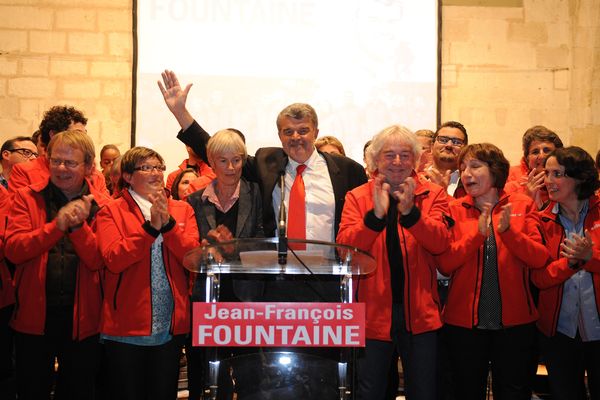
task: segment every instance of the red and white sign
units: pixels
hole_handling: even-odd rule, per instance
[[[241,346],[276,347],[280,346],[291,347],[365,347],[365,303],[283,303],[253,302],[237,303],[232,302],[212,303],[203,303],[195,302],[193,306],[193,346],[224,346],[237,347]]]

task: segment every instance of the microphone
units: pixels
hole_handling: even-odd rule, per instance
[[[279,212],[278,225],[278,265],[287,265],[287,251],[288,247],[287,244],[286,227],[287,223],[286,218],[286,210],[284,201],[285,197],[285,170],[281,170],[279,173],[280,179],[280,184],[281,196]]]

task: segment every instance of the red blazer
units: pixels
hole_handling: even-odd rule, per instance
[[[544,245],[539,230],[539,218],[532,200],[527,196],[519,194],[507,194],[501,191],[499,203],[492,210],[493,227],[497,226],[502,206],[512,202],[512,210],[509,230],[495,235],[497,250],[498,276],[501,295],[502,324],[506,327],[529,323],[537,320],[538,316],[529,288],[529,269],[543,268],[549,255]],[[469,195],[450,202],[450,212],[455,224],[452,230],[453,239],[448,251],[437,257],[439,271],[451,277],[448,298],[443,314],[444,323],[469,328],[477,327],[480,290],[482,282],[484,246],[486,238],[479,233],[478,226],[479,210],[475,207],[473,198]]]
[[[0,308],[2,308],[15,303],[14,292],[14,286],[11,274],[6,264],[4,255],[5,233],[6,224],[9,208],[10,210],[10,204],[9,200],[10,196],[7,190],[0,184]]]
[[[538,307],[540,315],[538,322],[538,328],[547,336],[555,336],[562,299],[564,283],[577,271],[569,268],[567,259],[560,256],[560,245],[565,237],[565,233],[557,214],[551,212],[556,203],[552,201],[541,213],[542,233],[548,250],[553,258],[548,263],[545,268],[532,271],[532,280],[536,286],[540,288]],[[592,258],[581,267],[591,273],[595,291],[597,312],[600,313],[600,194],[596,193],[589,200],[589,210],[584,222],[584,229],[589,230],[595,244]]]
[[[101,333],[116,336],[146,336],[151,334],[151,315],[152,311],[151,296],[151,246],[156,238],[143,225],[145,221],[140,208],[131,196],[128,190],[124,190],[121,197],[112,201],[98,213],[97,219],[99,247],[107,269],[105,275],[105,296],[102,308]],[[184,255],[199,245],[199,236],[193,208],[186,202],[169,199],[168,208],[174,224],[163,233],[163,258],[174,301],[174,309],[171,327],[171,334],[182,334],[190,331],[190,309],[187,273],[182,264]]]
[[[216,178],[215,174],[210,166],[204,162],[200,160],[198,161],[199,165],[198,172],[199,177],[195,179],[191,182],[193,189],[188,192],[190,193],[199,190],[207,186],[212,180]],[[189,159],[185,159],[178,167],[178,169],[169,173],[166,183],[166,188],[172,192],[171,186],[178,174],[186,168],[188,164]]]
[[[50,177],[49,165],[46,156],[41,156],[31,161],[14,165],[11,174],[9,181],[9,192],[14,195],[14,194],[18,189],[40,182],[47,182]],[[111,196],[107,190],[104,176],[94,167],[92,171],[92,175],[87,179],[91,187],[94,187],[96,193],[101,193],[105,196]]]
[[[6,232],[5,256],[16,264],[15,279],[15,288],[16,302],[11,324],[16,331],[38,335],[44,335],[46,304],[45,292],[46,272],[49,251],[66,233],[72,242],[80,261],[77,274],[73,320],[73,339],[81,340],[98,333],[102,295],[100,272],[103,265],[101,257],[97,248],[96,237],[91,227],[86,223],[79,229],[71,233],[62,232],[57,228],[56,221],[46,222],[46,207],[40,191],[47,186],[48,180],[19,190],[15,194]],[[99,205],[103,204],[109,199],[102,193],[98,193],[94,187],[90,185],[90,191]]]
[[[415,192],[415,205],[420,211],[420,217],[409,227],[398,225],[398,230],[403,257],[403,267],[405,279],[404,308],[406,319],[406,329],[415,335],[441,328],[440,305],[437,289],[437,279],[435,263],[432,254],[442,253],[449,244],[449,231],[443,220],[443,215],[448,213],[447,195],[443,188],[429,182],[417,180],[417,186]],[[390,270],[386,244],[386,229],[380,232],[369,228],[365,223],[365,217],[373,208],[373,191],[374,183],[371,181],[354,189],[347,194],[343,210],[337,242],[357,247],[368,252],[375,258],[377,265],[376,271],[366,277],[362,277],[358,283],[358,301],[366,303],[366,338],[390,341],[392,301],[390,278]]]

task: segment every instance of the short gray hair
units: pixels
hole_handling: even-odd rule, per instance
[[[247,150],[244,142],[239,133],[231,129],[225,129],[219,131],[212,136],[208,142],[206,150],[207,150],[207,157],[210,163],[214,168],[213,162],[215,157],[226,152],[233,152],[241,155],[244,163],[247,157]]]
[[[280,131],[281,127],[281,120],[286,117],[298,120],[304,119],[306,116],[311,121],[315,129],[319,128],[318,127],[318,118],[316,112],[313,107],[308,104],[304,103],[295,103],[288,106],[281,111],[278,115],[276,122],[278,131]]]
[[[381,151],[386,143],[390,140],[408,145],[412,148],[415,162],[414,168],[419,159],[421,152],[422,152],[421,147],[416,138],[416,135],[409,129],[401,125],[393,125],[384,129],[374,136],[366,151],[366,156],[367,168],[371,174],[377,170],[377,160]]]

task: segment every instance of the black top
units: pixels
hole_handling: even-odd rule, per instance
[[[403,260],[398,231],[398,226],[399,222],[398,218],[397,201],[393,196],[390,196],[390,202],[386,222],[386,244],[390,271],[390,275],[392,294],[392,299],[393,303],[403,303],[404,274],[403,267]]]
[[[230,232],[235,233],[237,229],[237,222],[239,205],[239,201],[236,201],[234,205],[225,213],[222,212],[215,207],[215,217],[217,226],[222,225],[226,226]]]

